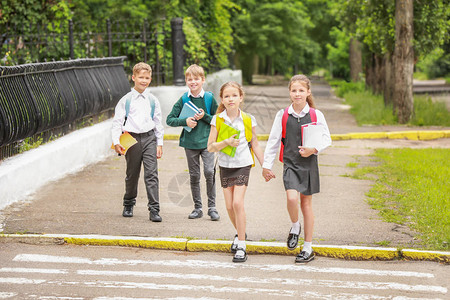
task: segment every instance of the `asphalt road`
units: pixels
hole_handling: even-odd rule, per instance
[[[105,247],[62,245],[29,245],[14,243],[0,243],[0,299],[199,299],[282,299],[290,297],[305,299],[447,299],[450,283],[447,266],[432,262],[383,261],[348,261],[324,258],[317,259],[305,266],[294,263],[294,257],[270,255],[251,255],[245,264],[232,263],[230,253],[196,253],[117,247]]]

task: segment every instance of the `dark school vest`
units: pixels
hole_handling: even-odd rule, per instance
[[[302,139],[301,134],[301,125],[307,124],[312,121],[309,113],[304,116],[305,117],[299,118],[295,117],[290,114],[286,124],[286,134],[283,157],[284,165],[284,175],[291,178],[284,178],[285,186],[287,182],[289,186],[297,190],[302,189],[299,192],[307,194],[316,193],[320,191],[319,177],[318,162],[317,155],[312,155],[308,157],[303,157],[299,154],[299,150],[298,146],[302,145],[301,143]],[[292,177],[292,172],[296,174]]]

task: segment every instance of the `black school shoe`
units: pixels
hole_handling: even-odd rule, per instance
[[[246,261],[248,256],[247,255],[246,250],[245,250],[242,248],[237,248],[237,251],[235,255],[234,256],[232,261],[237,263],[240,262],[244,262]],[[242,251],[244,254],[245,255],[240,255],[239,256],[238,251]]]
[[[239,236],[236,234],[231,245],[230,249],[231,253],[236,253],[238,246],[237,242],[236,244],[234,243],[235,239]],[[245,234],[245,240],[247,240],[247,234]]]
[[[298,243],[299,235],[301,231],[301,225],[300,227],[299,234],[289,233],[287,241],[287,246],[289,250],[293,250],[297,247]]]
[[[306,251],[301,251],[296,257],[295,262],[298,263],[307,263],[315,259],[315,254],[313,250],[312,251],[311,253],[304,252]]]
[[[211,218],[212,221],[216,221],[220,220],[220,217],[217,211],[215,210],[210,210],[209,209],[208,214]]]
[[[149,218],[152,222],[161,222],[162,220],[162,219],[159,214],[160,213],[155,212],[151,212],[150,211]]]
[[[202,210],[198,209],[194,209],[188,217],[190,219],[195,219],[200,218],[204,215],[203,214]]]
[[[133,205],[125,205],[123,209],[123,217],[133,217]]]

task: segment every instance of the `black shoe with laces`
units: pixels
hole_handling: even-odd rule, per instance
[[[125,205],[123,211],[123,217],[133,217],[133,205]]]
[[[300,230],[298,234],[293,233],[289,233],[287,241],[287,246],[289,250],[293,250],[297,247],[299,238],[299,235],[301,231],[301,227],[300,226]]]
[[[313,252],[309,253],[305,251],[301,251],[297,256],[295,260],[296,263],[307,263],[311,261],[315,258],[315,254],[313,250],[311,251]]]
[[[153,222],[161,222],[162,220],[162,219],[159,214],[160,213],[154,212],[150,212],[150,214],[149,219]]]
[[[194,209],[191,213],[188,218],[191,219],[195,219],[200,218],[204,215],[203,214],[202,210],[198,209]]]

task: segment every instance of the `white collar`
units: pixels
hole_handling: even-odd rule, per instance
[[[300,113],[301,114],[297,114],[294,109],[292,104],[289,106],[288,113],[293,115],[295,117],[303,117],[309,112],[310,108],[309,104],[307,102],[305,106],[306,107],[304,107]]]
[[[149,88],[146,88],[143,93],[140,93],[134,88],[131,89],[132,94],[132,98],[139,98],[137,97],[141,96],[145,98],[150,94]]]
[[[203,89],[203,87],[197,97],[196,97],[192,94],[190,88],[188,92],[188,97],[192,96],[193,98],[197,98],[201,97],[204,98],[205,91]]]
[[[230,123],[232,123],[231,119],[228,116],[226,108],[222,113],[219,114],[219,117],[222,118]],[[242,112],[239,108],[239,114],[237,118],[235,119],[241,118],[243,121]]]

